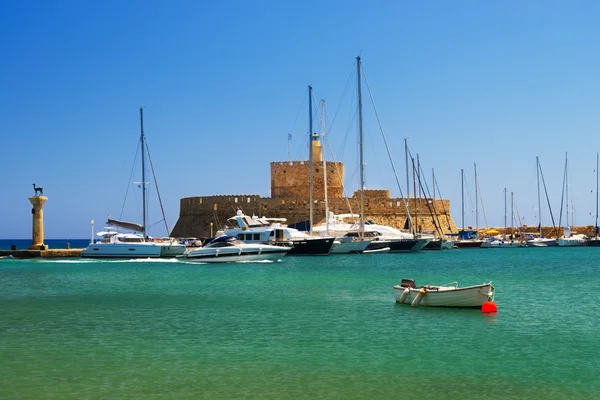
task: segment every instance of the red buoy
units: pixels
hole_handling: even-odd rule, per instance
[[[496,304],[492,301],[487,301],[482,304],[482,308],[481,309],[482,313],[493,313],[497,312],[498,309]]]

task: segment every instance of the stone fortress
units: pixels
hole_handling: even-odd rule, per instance
[[[214,234],[226,224],[227,219],[235,215],[237,210],[242,210],[245,214],[273,218],[286,218],[288,225],[309,220],[310,184],[310,161],[287,161],[285,162],[271,162],[271,198],[265,198],[248,194],[206,196],[182,198],[180,202],[180,216],[171,233],[171,237],[208,237]],[[407,217],[405,202],[407,202],[413,225],[416,232],[435,232],[437,224],[443,233],[456,233],[458,230],[450,214],[450,200],[423,198],[390,198],[390,190],[364,190],[365,219],[404,230],[410,230],[410,221]],[[355,191],[352,197],[344,197],[344,166],[342,162],[327,161],[326,166],[328,207],[330,212],[337,214],[360,213],[360,191]],[[313,212],[314,226],[325,221],[325,191],[322,154],[322,148],[318,135],[314,134],[311,141],[313,160]]]

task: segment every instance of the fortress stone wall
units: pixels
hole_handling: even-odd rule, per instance
[[[180,202],[180,216],[171,235],[177,237],[206,237],[211,235],[211,222],[213,235],[226,224],[227,219],[235,215],[238,210],[242,210],[245,214],[258,216],[286,218],[289,224],[309,220],[309,201],[298,197],[288,198],[263,198],[258,195],[239,194],[182,198]],[[418,230],[425,232],[435,231],[438,223],[443,232],[448,233],[459,231],[450,215],[450,200],[434,199],[408,199],[407,203],[414,223]],[[402,229],[408,228],[407,224],[406,207],[402,198],[391,198],[388,190],[366,190],[365,195],[365,219]],[[360,214],[360,194],[356,191],[351,198],[334,198],[329,201],[329,210],[337,214],[350,213]],[[323,200],[315,200],[313,213],[315,225],[325,221],[325,205]],[[432,217],[428,206],[437,214],[437,218]]]
[[[310,213],[310,163],[306,161],[288,161],[286,162],[271,162],[271,197],[265,198],[255,194],[219,195],[184,198],[180,200],[180,216],[170,236],[179,237],[206,237],[211,236],[224,227],[228,219],[236,214],[237,210],[241,210],[248,215],[255,215],[259,217],[286,218],[288,224],[307,221]],[[406,208],[408,207],[416,231],[433,232],[439,228],[445,233],[454,233],[458,231],[450,214],[450,204],[448,200],[436,199],[414,199],[390,198],[390,190],[365,190],[365,218],[380,224],[392,226],[401,229],[409,229]],[[345,198],[343,189],[344,173],[344,165],[340,162],[327,161],[326,165],[327,171],[327,188],[329,211],[337,214],[360,213],[360,191],[355,192],[352,197]],[[315,225],[325,221],[325,190],[322,158],[318,135],[312,135],[313,162],[313,216]]]

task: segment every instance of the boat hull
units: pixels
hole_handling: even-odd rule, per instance
[[[458,248],[476,248],[485,247],[481,245],[485,242],[481,240],[459,240],[454,242],[454,246]]]
[[[162,243],[164,244],[160,244],[161,249],[160,250],[160,257],[163,258],[169,258],[182,256],[186,251],[186,247],[185,245],[177,244],[171,243],[173,244],[166,244]]]
[[[441,250],[450,249],[454,248],[454,242],[441,239],[436,239],[432,240],[424,246],[422,250]]]
[[[289,250],[281,248],[269,250],[253,249],[241,249],[233,247],[231,248],[210,248],[194,250],[188,253],[185,259],[189,262],[210,263],[252,262],[265,261],[276,261],[284,257]]]
[[[424,289],[425,293],[420,300],[418,306],[443,307],[480,308],[484,302],[493,300],[494,294],[494,286],[490,283],[485,284],[461,288],[450,286],[431,286],[430,289],[426,287],[422,288],[408,288],[398,285],[394,286],[394,296],[397,303],[406,304],[411,304],[419,294],[420,290]],[[406,289],[410,290],[408,295],[402,298]]]
[[[586,240],[582,238],[579,238],[571,237],[569,238],[559,238],[557,242],[558,242],[558,246],[563,247],[583,246],[586,244]]]
[[[419,251],[428,243],[428,239],[390,239],[388,245],[391,253],[398,253],[415,252]]]
[[[334,242],[333,238],[313,238],[309,239],[295,239],[278,242],[270,242],[269,244],[280,246],[292,247],[287,254],[290,255],[325,255],[329,254]]]
[[[527,246],[532,247],[551,247],[558,246],[557,240],[556,239],[544,238],[534,238],[536,239],[528,240],[527,242]]]
[[[162,246],[154,243],[96,243],[90,245],[81,252],[81,257],[90,258],[157,258],[161,257]]]
[[[490,248],[512,248],[525,247],[525,245],[523,242],[515,241],[492,241],[494,242],[490,242]]]
[[[370,241],[339,241],[335,240],[331,249],[330,254],[340,254],[357,253],[361,253],[366,250],[370,243]]]

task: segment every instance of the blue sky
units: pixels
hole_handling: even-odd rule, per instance
[[[221,194],[270,194],[269,161],[287,160],[287,134],[292,133],[291,158],[306,159],[308,126],[306,88],[311,83],[317,100],[326,98],[328,122],[332,122],[329,135],[335,158],[346,162],[346,185],[349,192],[358,189],[354,59],[359,53],[404,188],[404,137],[428,174],[434,167],[442,196],[451,200],[454,220],[461,225],[460,169],[465,168],[467,225],[474,225],[473,163],[477,163],[479,184],[488,226],[504,226],[504,188],[511,192],[524,223],[536,224],[537,206],[535,157],[539,155],[555,218],[560,207],[565,151],[569,156],[569,197],[573,202],[576,225],[594,224],[600,100],[599,3],[591,1],[454,1],[294,2],[118,1],[4,1],[0,18],[0,124],[2,185],[0,191],[0,238],[30,238],[31,230],[30,197],[34,181],[50,199],[44,207],[46,238],[86,238],[93,218],[100,227],[109,215],[139,221],[138,191],[129,179],[139,137],[139,108],[144,106],[145,130],[170,227],[176,223],[181,197]],[[366,186],[372,189],[386,188],[399,195],[367,91],[364,87]],[[157,226],[150,232],[159,237],[165,232]],[[549,223],[547,207],[543,207],[543,223]],[[151,224],[161,219],[151,208]]]

